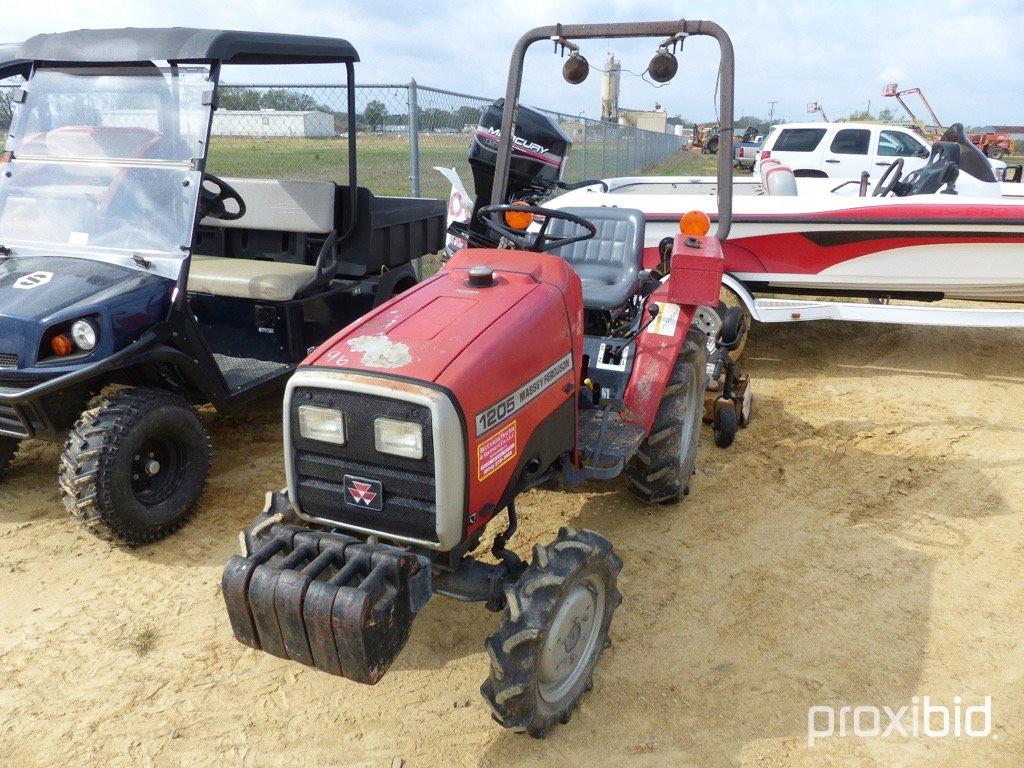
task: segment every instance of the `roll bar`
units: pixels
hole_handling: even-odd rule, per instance
[[[491,201],[492,206],[504,203],[505,192],[508,182],[512,149],[526,52],[533,43],[544,40],[568,40],[628,38],[671,38],[681,36],[710,36],[718,41],[721,53],[720,86],[720,113],[718,165],[718,223],[715,235],[720,240],[725,240],[730,232],[732,213],[732,157],[731,146],[733,129],[735,58],[731,40],[723,28],[714,22],[702,21],[676,20],[657,22],[565,25],[560,24],[532,29],[521,37],[514,48],[510,64]]]

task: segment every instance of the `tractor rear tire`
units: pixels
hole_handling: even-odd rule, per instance
[[[633,493],[648,503],[678,503],[689,493],[689,484],[694,472],[699,436],[704,413],[707,352],[704,334],[696,329],[691,329],[668,382],[650,434],[626,467],[626,473]]]
[[[1000,160],[1004,157],[1006,153],[1003,148],[998,146],[994,146],[989,149],[988,156],[992,159],[996,160]]]
[[[19,441],[15,439],[6,437],[0,437],[0,480],[4,477],[11,464],[19,446]]]
[[[556,723],[567,723],[583,695],[592,688],[593,671],[604,649],[610,645],[608,633],[615,609],[623,601],[616,582],[623,563],[608,540],[592,531],[562,528],[556,540],[547,546],[534,545],[532,562],[517,581],[505,588],[506,607],[499,629],[485,643],[490,659],[490,673],[480,691],[491,706],[493,718],[504,727],[542,739]]]
[[[67,510],[90,532],[104,539],[116,539],[129,546],[139,546],[167,536],[181,527],[197,508],[208,476],[211,457],[210,438],[196,410],[180,395],[156,389],[131,388],[104,399],[85,412],[71,432],[62,454],[59,481],[62,500]]]

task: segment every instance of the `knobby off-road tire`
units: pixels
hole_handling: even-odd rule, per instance
[[[19,445],[19,441],[12,438],[0,437],[0,481],[4,477],[12,462]]]
[[[180,395],[155,389],[137,388],[123,390],[86,411],[70,433],[61,458],[59,481],[62,499],[68,511],[88,530],[103,539],[117,539],[132,547],[163,538],[181,527],[197,508],[209,473],[211,453],[209,436],[195,409]]]
[[[622,600],[616,581],[623,564],[608,540],[590,530],[561,529],[555,541],[545,547],[535,545],[532,562],[516,583],[505,588],[506,608],[498,631],[485,641],[490,660],[490,673],[480,690],[492,709],[492,717],[504,727],[542,739],[556,723],[567,723],[582,696],[592,688],[592,673],[604,649],[610,645],[608,631],[614,612]]]
[[[705,410],[704,404],[707,352],[704,334],[699,330],[691,329],[672,372],[657,413],[651,433],[627,465],[626,472],[632,492],[647,503],[676,503],[689,493],[689,484],[694,471],[700,430]]]

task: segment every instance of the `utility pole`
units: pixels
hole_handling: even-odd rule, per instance
[[[772,123],[774,117],[775,107],[779,100],[771,100],[767,103],[769,103],[770,107],[769,116],[769,123]]]

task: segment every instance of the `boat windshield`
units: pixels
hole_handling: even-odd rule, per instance
[[[191,243],[200,182],[199,165],[206,154],[212,84],[208,66],[162,67],[138,66],[55,68],[38,69],[23,87],[0,166],[0,243],[6,246],[39,247],[82,255],[119,253],[132,257],[142,252],[180,261]]]

